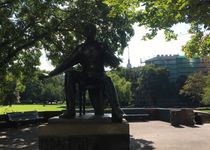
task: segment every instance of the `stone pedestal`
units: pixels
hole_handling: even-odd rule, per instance
[[[194,114],[193,109],[179,109],[177,110],[171,110],[170,113],[170,119],[171,125],[176,126],[183,125],[190,126],[194,126]]]
[[[57,117],[50,119],[48,125],[40,127],[39,132],[39,150],[129,150],[129,125],[124,119],[123,123],[112,123],[110,117],[97,118],[89,115],[86,115],[82,117],[78,117],[75,119],[60,119]]]
[[[170,122],[172,126],[179,126],[181,122],[180,121],[180,112],[182,111],[178,110],[171,110],[170,113]]]

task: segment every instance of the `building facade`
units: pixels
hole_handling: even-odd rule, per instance
[[[145,61],[145,64],[154,64],[165,68],[169,71],[170,75],[170,80],[172,81],[176,81],[177,78],[182,75],[187,76],[195,72],[200,71],[206,73],[210,70],[210,59],[208,58],[195,58],[189,59],[184,56],[174,55],[157,55],[157,56],[152,58]]]

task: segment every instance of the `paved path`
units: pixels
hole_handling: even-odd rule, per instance
[[[0,150],[38,150],[38,125],[34,125],[30,126],[25,126],[16,128],[4,129],[0,129]]]
[[[130,123],[131,145],[131,150],[154,150],[152,149],[159,150],[210,150],[210,141],[209,143],[210,135],[210,124],[206,124],[201,126],[195,127],[187,127],[185,126],[177,128],[173,127],[168,123],[159,121],[151,121],[147,122],[140,122]],[[37,134],[38,128],[37,124],[32,126],[22,127],[10,129],[0,129],[0,150],[38,150],[38,141]]]
[[[193,127],[188,127],[184,126],[177,128],[176,128],[172,126],[168,123],[159,121],[150,121],[148,122],[130,123],[130,134],[134,136],[131,139],[132,143],[134,143],[130,145],[132,146],[131,150],[154,150],[152,149],[159,150],[210,150],[210,124],[205,124],[201,126]]]

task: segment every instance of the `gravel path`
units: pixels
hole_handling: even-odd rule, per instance
[[[209,143],[210,135],[210,124],[205,124],[201,126],[193,127],[189,127],[183,126],[178,128],[172,127],[169,123],[158,121],[151,121],[147,122],[140,122],[130,123],[131,146],[131,150],[154,150],[152,149],[159,150],[210,150],[210,141]],[[30,126],[27,126],[9,129],[0,129],[0,150],[38,150],[38,137],[37,133],[38,129],[38,125],[34,125]]]

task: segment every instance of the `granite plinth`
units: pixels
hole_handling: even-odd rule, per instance
[[[77,117],[74,119],[62,119],[55,117],[50,119],[48,125],[39,128],[39,149],[42,150],[129,150],[129,124],[125,120],[121,123],[112,123],[111,118],[107,116],[101,117],[86,115],[82,117]]]
[[[170,113],[170,119],[171,125],[176,126],[183,125],[190,126],[194,126],[194,114],[193,109],[179,109],[177,110],[171,110]]]

